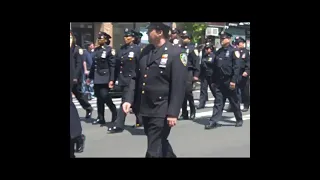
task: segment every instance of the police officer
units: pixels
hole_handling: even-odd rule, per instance
[[[234,41],[233,42],[235,47],[237,47],[240,51],[241,60],[240,69],[240,74],[238,82],[238,89],[240,102],[242,101],[243,105],[244,103],[244,107],[242,110],[242,112],[247,112],[249,108],[250,102],[249,87],[250,89],[250,81],[249,77],[250,71],[250,56],[249,52],[245,47],[245,43],[246,41],[241,37],[236,37]],[[226,109],[227,112],[231,112],[232,110],[230,103],[229,105]]]
[[[74,147],[75,143],[80,143],[77,141],[82,134],[82,129],[78,112],[72,100],[72,94],[71,94],[74,83],[75,64],[74,53],[72,47],[74,40],[73,41],[74,35],[73,37],[71,30],[70,33],[70,158],[75,158],[74,151],[75,153],[75,151]],[[80,145],[83,145],[84,142],[80,142],[83,143]],[[78,147],[83,149],[82,147]]]
[[[180,120],[185,119],[189,119],[194,120],[195,118],[196,112],[196,108],[194,103],[194,99],[192,91],[193,89],[193,81],[197,81],[199,76],[200,70],[198,54],[198,50],[195,50],[194,46],[190,44],[190,35],[186,32],[188,31],[183,31],[181,35],[182,40],[183,38],[183,43],[181,47],[182,51],[188,54],[188,59],[187,63],[188,73],[187,84],[186,89],[185,96],[182,107],[182,113],[180,117],[179,118]],[[190,117],[188,117],[187,105],[187,101],[189,101],[190,111]]]
[[[197,108],[200,109],[204,108],[206,103],[206,100],[208,99],[208,95],[207,91],[208,87],[209,84],[209,88],[213,95],[214,95],[214,90],[211,85],[212,83],[213,67],[213,63],[215,59],[214,45],[211,43],[206,43],[205,48],[204,46],[205,52],[205,53],[203,56],[201,61],[200,72],[201,85],[200,90],[200,97],[199,104]]]
[[[234,114],[236,119],[236,127],[242,126],[243,121],[241,112],[240,108],[240,104],[236,87],[236,84],[239,78],[240,70],[240,63],[241,59],[239,50],[234,48],[230,44],[230,39],[232,35],[226,32],[222,31],[220,34],[220,39],[222,47],[216,52],[216,56],[214,62],[214,73],[212,79],[215,96],[213,111],[213,114],[209,121],[209,124],[205,126],[205,129],[211,129],[220,126],[217,122],[221,120],[222,116],[223,108],[227,97],[229,99],[230,103],[234,110]]]
[[[141,48],[138,45],[134,44],[135,36],[136,34],[134,30],[130,30],[126,28],[124,34],[124,39],[125,45],[124,45],[117,51],[116,56],[116,60],[121,62],[120,63],[120,69],[117,76],[118,78],[118,84],[121,89],[125,95],[127,88],[132,77],[135,73],[137,63],[141,52]],[[109,133],[115,133],[122,132],[124,129],[126,115],[124,111],[123,111],[121,107],[118,111],[118,113],[117,118],[115,122],[115,126],[108,129]]]
[[[132,30],[132,33],[133,31],[135,35],[134,38],[135,36],[133,43],[137,45],[141,48],[142,48],[141,39],[143,35],[142,33]]]
[[[83,70],[84,69],[83,64],[85,57],[83,54],[83,49],[76,45],[76,40],[71,30],[70,33],[70,38],[72,38],[72,41],[71,48],[74,58],[75,62],[74,64],[75,68],[74,73],[74,78],[73,80],[74,84],[72,88],[72,92],[75,96],[76,98],[79,102],[82,107],[82,108],[86,110],[86,118],[90,118],[92,113],[93,109],[88,101],[82,92]]]
[[[132,104],[138,114],[142,116],[144,126],[144,130],[148,140],[148,147],[146,157],[176,157],[168,140],[167,139],[170,133],[171,128],[177,123],[177,118],[179,114],[185,91],[186,81],[186,75],[187,71],[186,67],[187,63],[187,57],[186,53],[181,53],[181,48],[173,46],[168,39],[169,37],[170,23],[158,23],[151,23],[148,27],[149,44],[143,49],[135,77],[134,76],[130,82],[129,89],[125,96],[125,103],[123,103],[123,110],[128,113]]]
[[[98,118],[92,124],[106,124],[104,114],[105,108],[104,103],[108,106],[112,114],[111,122],[113,122],[116,120],[117,112],[116,106],[114,104],[110,95],[109,94],[109,90],[114,87],[114,80],[116,61],[114,56],[115,52],[107,44],[110,40],[111,36],[104,32],[99,32],[98,37],[98,47],[95,48],[93,58],[93,63],[89,75],[89,79],[87,79],[87,84],[94,80],[94,92],[97,99]]]
[[[241,94],[241,99],[244,105],[242,112],[247,112],[249,108],[250,104],[250,95],[249,91],[250,87],[250,58],[249,49],[248,51],[245,47],[245,42],[247,41],[241,37],[236,37],[235,42],[235,44],[240,51],[241,59],[242,59],[241,63],[240,78],[238,87],[239,87]]]
[[[180,48],[182,44],[182,40],[179,36],[179,34],[182,32],[178,29],[174,28],[171,29],[170,42],[175,46],[179,46]]]

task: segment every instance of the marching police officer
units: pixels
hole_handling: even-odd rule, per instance
[[[209,124],[205,126],[205,129],[210,129],[215,128],[221,126],[217,122],[221,120],[222,116],[223,108],[227,97],[229,99],[230,103],[234,110],[234,114],[236,119],[236,127],[240,127],[243,123],[242,114],[240,108],[240,104],[236,87],[236,84],[239,78],[240,70],[240,63],[241,59],[239,49],[233,48],[230,44],[230,39],[232,35],[226,32],[222,31],[220,34],[220,39],[222,47],[216,52],[216,56],[214,62],[214,73],[212,79],[215,96],[213,111],[213,114],[209,121]]]
[[[249,49],[248,51],[245,47],[245,42],[247,41],[241,37],[236,37],[235,42],[235,44],[240,51],[241,59],[242,59],[241,64],[240,77],[239,84],[238,88],[239,87],[241,94],[241,98],[244,105],[242,112],[247,112],[249,108],[250,104],[250,95],[249,91],[250,87],[250,56]]]
[[[77,140],[81,139],[82,133],[82,129],[78,112],[72,100],[72,96],[71,92],[74,85],[75,63],[76,62],[74,58],[73,46],[74,41],[73,39],[74,37],[71,31],[70,32],[70,158],[75,158],[75,154],[74,156],[75,150],[75,146],[74,148],[75,143],[81,144],[80,145],[78,148],[83,150],[83,145],[84,141],[80,142]]]
[[[186,89],[185,96],[182,107],[182,113],[180,117],[179,118],[180,120],[185,119],[189,119],[194,120],[195,118],[196,112],[196,108],[194,103],[194,99],[192,91],[193,89],[193,81],[197,81],[199,76],[200,70],[199,63],[198,52],[194,47],[194,46],[190,44],[190,35],[186,32],[188,31],[183,31],[181,35],[182,40],[183,38],[183,43],[181,47],[182,51],[188,54],[187,64],[188,72],[187,84]],[[187,105],[187,101],[189,101],[190,111],[190,117],[188,116]]]
[[[71,48],[74,58],[75,61],[74,66],[75,66],[74,73],[74,78],[73,80],[74,84],[72,88],[72,92],[75,96],[77,100],[78,100],[80,104],[86,111],[86,118],[90,118],[92,113],[93,109],[88,101],[82,92],[82,84],[83,78],[82,80],[83,72],[83,63],[85,59],[85,57],[83,53],[83,49],[76,45],[76,40],[71,30],[70,32],[70,41],[72,40]]]
[[[135,73],[137,63],[141,52],[141,48],[138,45],[134,44],[135,36],[136,34],[134,30],[130,30],[126,28],[124,34],[124,39],[125,45],[124,45],[117,51],[116,56],[115,55],[117,61],[120,61],[120,69],[118,73],[118,84],[121,89],[124,93],[124,95],[127,90],[127,88],[132,77]],[[108,129],[109,133],[115,133],[122,132],[124,129],[126,115],[122,108],[121,107],[118,111],[117,118],[115,122],[115,126],[111,128]]]
[[[133,37],[135,37],[133,43],[137,45],[142,49],[141,39],[143,35],[142,33],[132,30],[134,32],[135,36]]]
[[[179,29],[173,28],[171,30],[171,36],[169,41],[175,46],[177,45],[177,46],[181,47],[182,41],[182,40],[179,36],[179,35],[181,32]]]
[[[104,32],[99,32],[98,37],[98,47],[95,48],[93,58],[93,63],[89,75],[89,79],[87,79],[87,84],[94,80],[94,92],[97,98],[98,118],[92,124],[101,124],[101,125],[106,123],[104,115],[105,109],[104,103],[109,107],[112,114],[111,122],[113,122],[116,120],[117,112],[116,106],[114,104],[110,95],[109,94],[109,90],[114,87],[114,80],[116,61],[114,55],[115,55],[115,51],[111,49],[112,48],[106,44],[110,41],[111,36]]]
[[[172,45],[168,39],[169,37],[170,23],[151,23],[148,27],[149,44],[143,49],[135,77],[134,76],[130,82],[129,89],[125,95],[125,103],[123,103],[123,108],[125,112],[129,112],[131,106],[132,104],[138,114],[142,116],[146,136],[147,134],[148,146],[146,157],[176,157],[168,140],[167,139],[171,129],[176,123],[184,96],[186,83],[186,75],[187,71],[186,67],[187,63],[187,53],[181,53],[181,49]]]
[[[200,72],[201,85],[200,90],[200,97],[199,104],[197,108],[200,109],[204,108],[206,103],[206,100],[208,99],[208,95],[207,91],[208,87],[209,84],[209,88],[213,95],[214,95],[214,90],[211,85],[212,85],[213,65],[214,59],[215,61],[215,56],[214,45],[211,43],[206,43],[205,48],[204,46],[205,52],[205,53],[203,56],[201,61]]]
[[[241,37],[236,37],[233,43],[234,43],[234,46],[237,47],[240,51],[241,60],[240,69],[240,74],[238,82],[238,91],[240,95],[239,98],[241,103],[241,100],[244,105],[244,107],[242,110],[242,112],[247,112],[249,108],[250,102],[249,87],[250,89],[250,81],[249,77],[250,73],[250,58],[249,49],[248,51],[245,47],[245,43],[246,41]],[[230,103],[229,105],[226,109],[227,112],[231,112],[232,110]]]

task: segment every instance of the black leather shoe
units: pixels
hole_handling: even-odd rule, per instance
[[[124,129],[114,126],[115,127],[112,127],[108,129],[108,133],[112,134],[116,133],[120,133],[123,132]]]
[[[191,109],[190,116],[190,120],[195,120],[196,116],[196,111],[195,107],[192,111]]]
[[[178,119],[179,120],[185,120],[189,119],[188,115],[186,115],[182,114]]]
[[[242,127],[243,123],[243,120],[239,120],[241,121],[236,121],[235,127]]]
[[[82,134],[81,136],[77,137],[76,142],[76,147],[75,152],[78,153],[82,153],[84,150],[85,139],[85,135]]]
[[[91,123],[94,125],[98,124],[102,125],[106,124],[106,121],[105,120],[101,118],[97,118],[96,120]]]
[[[198,105],[200,106],[197,106],[197,109],[204,109],[205,108],[204,104],[203,106]]]
[[[209,130],[210,129],[214,129],[218,127],[221,127],[221,125],[216,123],[217,122],[209,122],[209,124],[207,125],[205,125],[205,129]]]
[[[85,118],[91,118],[92,113],[93,109],[91,106],[90,108],[86,109],[86,114]]]

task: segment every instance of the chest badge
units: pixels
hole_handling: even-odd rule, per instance
[[[180,55],[180,59],[184,66],[188,65],[187,64],[187,54],[185,53],[181,53]]]
[[[128,57],[131,58],[135,57],[134,56],[134,52],[129,52],[129,53]]]
[[[235,51],[235,56],[238,58],[240,58],[240,54],[239,51]]]
[[[197,49],[195,49],[194,52],[196,55],[197,56],[199,56],[199,53]]]
[[[179,42],[179,40],[178,39],[174,39],[173,42],[173,44],[178,44]]]
[[[226,57],[229,57],[229,51],[226,52]]]
[[[113,49],[112,48],[111,53],[113,56],[116,54],[116,51]]]
[[[164,67],[165,69],[167,62],[168,58],[168,54],[162,54],[162,57],[161,58],[159,67]]]
[[[79,52],[80,53],[78,54],[83,55],[83,51],[80,47]]]
[[[208,59],[208,62],[211,62],[212,60],[212,58],[210,56]]]
[[[189,49],[186,49],[186,53],[189,54]]]
[[[246,57],[244,53],[242,56],[243,59]]]
[[[106,51],[103,51],[102,56],[101,54],[101,58],[106,58]]]

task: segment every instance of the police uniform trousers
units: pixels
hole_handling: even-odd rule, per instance
[[[207,92],[208,87],[208,85],[211,92],[213,96],[214,94],[214,92],[212,86],[212,80],[211,76],[204,76],[206,77],[202,77],[201,79],[200,94],[199,107],[204,107],[206,103],[206,102],[208,99],[208,90]]]
[[[82,92],[82,82],[78,80],[78,82],[74,84],[72,88],[72,92],[75,96],[76,98],[79,102],[83,109],[87,110],[91,109],[91,106],[87,99]]]
[[[72,99],[71,90],[70,92],[70,158],[74,157],[74,151],[75,139],[80,136],[81,136],[82,132],[82,126],[81,128],[80,118],[77,110],[73,102],[72,103]]]
[[[239,85],[238,85],[240,90],[242,103],[244,104],[244,108],[249,108],[250,104],[250,80],[248,76],[246,77],[241,77],[241,80],[239,81]]]
[[[215,122],[221,121],[222,117],[223,107],[224,107],[226,100],[227,97],[228,99],[232,109],[233,109],[234,115],[236,119],[236,121],[241,121],[242,119],[242,113],[240,109],[239,93],[238,92],[237,88],[233,90],[230,89],[230,83],[229,76],[227,79],[225,78],[220,79],[215,83],[213,88],[214,90],[215,97],[212,118],[211,116],[210,121]]]
[[[189,101],[190,111],[195,110],[195,107],[193,93],[192,94],[193,86],[193,72],[194,71],[190,70],[189,69],[188,74],[186,89],[186,92],[184,100],[182,106],[182,114],[184,115],[188,115],[187,106],[187,101]]]
[[[124,129],[126,114],[123,110],[122,106],[124,102],[124,100],[122,97],[122,102],[120,106],[122,108],[119,108],[117,114],[117,118],[115,122],[115,125],[116,127]],[[121,90],[124,93],[122,94],[126,94],[127,90],[128,87],[126,86],[120,86]]]
[[[146,158],[158,158],[162,157],[175,158],[176,156],[173,151],[172,147],[167,139],[170,133],[171,129],[169,126],[166,118],[153,117],[149,117],[141,116],[142,119],[144,127],[144,131],[147,137],[148,146],[146,154]]]
[[[94,91],[95,95],[97,98],[97,106],[98,118],[100,118],[104,119],[105,105],[103,104],[106,104],[109,108],[112,113],[112,116],[115,116],[117,112],[117,110],[115,105],[112,100],[111,96],[109,94],[109,88],[108,84],[94,84]]]

